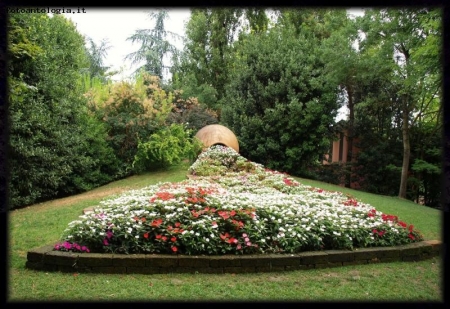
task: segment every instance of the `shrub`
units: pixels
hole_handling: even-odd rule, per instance
[[[137,172],[141,172],[155,169],[161,167],[166,168],[174,164],[180,163],[184,159],[192,160],[200,151],[202,146],[201,142],[196,138],[192,136],[192,131],[179,124],[172,124],[168,127],[166,127],[151,135],[148,141],[138,143],[138,149],[133,162],[133,169]]]

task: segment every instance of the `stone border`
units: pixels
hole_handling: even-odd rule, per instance
[[[428,259],[440,255],[442,250],[442,242],[435,240],[429,240],[396,247],[359,248],[352,251],[340,250],[330,250],[307,252],[292,254],[264,254],[244,255],[194,256],[159,254],[114,254],[80,253],[54,251],[51,245],[45,246],[28,251],[27,257],[26,268],[37,270],[69,272],[91,273],[128,274],[136,273],[144,274],[183,273],[243,273],[272,272],[308,269],[326,268],[343,266],[401,261],[416,261]]]

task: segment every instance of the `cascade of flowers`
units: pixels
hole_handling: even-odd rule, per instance
[[[155,253],[199,255],[274,253],[290,253],[315,250],[338,249],[352,249],[360,247],[394,246],[423,240],[422,234],[411,225],[400,220],[397,216],[381,213],[372,206],[361,202],[339,192],[332,192],[303,185],[288,175],[267,169],[242,157],[232,149],[224,146],[213,146],[203,152],[189,169],[188,173],[197,177],[177,183],[162,183],[137,190],[130,191],[118,197],[102,201],[91,213],[83,215],[77,220],[71,222],[63,234],[61,242],[55,245],[55,250],[82,252]]]

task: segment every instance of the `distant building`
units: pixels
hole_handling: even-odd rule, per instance
[[[325,154],[322,163],[325,166],[333,165],[334,164],[345,165],[348,160],[349,145],[348,144],[348,129],[343,128],[339,130],[338,129],[337,138],[331,142],[330,149],[329,153]],[[352,156],[350,163],[353,163],[351,169],[353,175],[355,168],[355,163],[357,163],[357,156],[360,150],[356,145],[358,144],[359,140],[357,137],[353,137]],[[358,189],[360,185],[356,182],[352,181],[350,184],[350,188]],[[340,186],[345,186],[345,176],[340,181]],[[352,176],[352,180],[356,179]]]

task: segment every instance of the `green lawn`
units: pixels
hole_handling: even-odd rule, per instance
[[[186,179],[187,165],[180,165],[167,171],[151,173],[127,178],[79,195],[47,202],[9,212],[9,262],[8,302],[33,301],[203,301],[334,301],[408,301],[443,302],[442,261],[438,258],[417,262],[398,262],[350,266],[328,269],[319,269],[274,273],[248,274],[190,274],[124,275],[91,274],[39,272],[25,268],[26,256],[29,249],[57,242],[68,223],[76,219],[86,207],[93,206],[106,197],[128,190],[142,187],[164,181],[175,182]],[[384,213],[397,215],[403,221],[413,224],[421,231],[427,240],[436,239],[441,240],[442,212],[401,199],[366,193],[306,179],[296,178],[300,182],[323,189],[339,191],[351,194],[358,199],[373,206]]]

